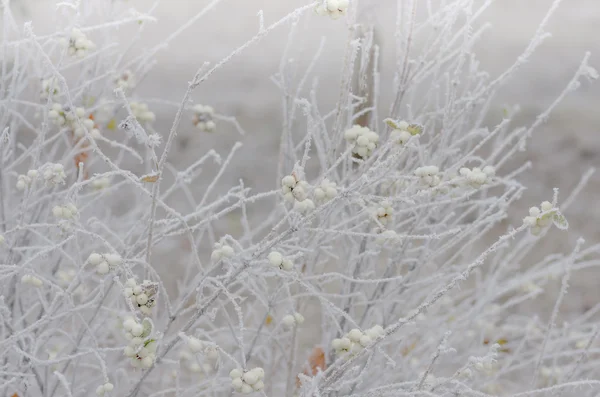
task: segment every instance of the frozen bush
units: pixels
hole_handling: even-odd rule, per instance
[[[196,76],[181,76],[182,87],[191,78],[180,105],[142,96],[145,77],[164,42],[137,55],[127,50],[139,43],[137,34],[122,49],[116,34],[121,27],[140,29],[153,19],[153,6],[136,11],[128,1],[90,0],[58,3],[56,32],[37,36],[31,24],[20,27],[12,14],[13,1],[1,2],[0,79],[0,394],[11,396],[160,396],[229,396],[236,393],[276,396],[379,396],[598,395],[598,305],[567,323],[557,321],[572,273],[600,266],[599,245],[578,243],[568,253],[546,252],[540,243],[546,235],[568,227],[564,214],[591,174],[584,175],[574,192],[533,206],[520,225],[502,223],[525,188],[518,177],[530,164],[515,164],[515,153],[525,148],[533,133],[567,94],[587,78],[597,77],[586,55],[566,87],[532,125],[516,126],[513,113],[494,125],[484,123],[496,93],[544,40],[544,22],[516,62],[496,78],[481,70],[471,47],[483,34],[476,26],[490,2],[398,0],[396,78],[381,82],[376,26],[367,26],[358,11],[376,3],[336,0],[312,1],[267,26],[260,11],[257,33],[219,62],[200,66]],[[284,108],[275,181],[269,190],[256,192],[245,184],[223,187],[233,158],[240,155],[240,142],[222,156],[204,144],[191,165],[179,170],[171,160],[179,131],[212,132],[218,126],[217,138],[240,126],[233,117],[215,113],[211,104],[193,104],[194,90],[242,51],[260,51],[260,39],[267,35],[280,35],[291,30],[283,62],[273,80],[281,91]],[[312,27],[325,23],[349,35],[340,74],[339,99],[332,109],[319,106],[320,91],[313,71],[322,47],[305,71],[290,62],[304,23]],[[547,316],[532,309],[528,302],[544,292],[557,297]],[[208,16],[220,0],[213,0],[168,40]],[[168,113],[171,129],[158,128]],[[244,161],[263,161],[253,154]]]

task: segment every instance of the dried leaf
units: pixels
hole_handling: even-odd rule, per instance
[[[144,182],[154,183],[158,181],[159,177],[159,175],[157,174],[147,174],[149,175],[142,176],[141,179]]]
[[[326,368],[326,364],[325,353],[322,348],[317,346],[313,350],[311,354],[308,359],[309,367],[303,373],[308,376],[315,376],[319,371],[324,371]],[[301,387],[301,382],[299,377],[297,377],[296,382],[297,387]]]
[[[391,128],[398,129],[398,125],[393,119],[387,118],[383,120],[387,125],[391,127]]]
[[[410,134],[414,136],[417,135],[421,134],[423,132],[423,128],[421,125],[415,124],[410,124],[407,129]]]
[[[312,371],[312,375],[316,375],[319,369],[323,372],[326,368],[325,357],[325,353],[323,349],[319,347],[315,347],[309,359],[309,364]]]
[[[402,355],[405,356],[409,354],[417,345],[417,341],[414,341],[412,344],[402,349]]]
[[[508,340],[504,338],[501,338],[497,340],[496,339],[495,343],[501,346],[502,346],[508,343]],[[505,353],[510,353],[510,348],[502,348],[497,350],[500,352]],[[488,339],[484,339],[483,343],[484,345],[488,345],[490,342],[490,340]]]
[[[107,124],[106,128],[110,130],[115,130],[117,125],[116,126],[116,121],[113,117]]]
[[[272,324],[273,320],[273,317],[271,315],[267,315],[265,322],[265,323],[267,326]]]

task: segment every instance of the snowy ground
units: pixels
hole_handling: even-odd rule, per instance
[[[288,28],[284,27],[235,59],[200,87],[194,95],[195,102],[211,104],[222,114],[235,116],[248,134],[241,138],[233,128],[223,126],[214,136],[197,135],[188,124],[183,126],[172,162],[179,166],[187,164],[212,147],[224,154],[235,140],[243,141],[246,155],[237,159],[225,184],[236,183],[240,177],[259,190],[272,187],[275,180],[276,151],[281,120],[280,97],[269,76],[277,72]],[[563,198],[590,166],[600,166],[600,83],[583,85],[576,93],[570,95],[544,126],[537,131],[522,158],[532,161],[533,167],[521,179],[530,188],[516,207],[511,210],[513,222],[519,222],[528,207],[551,197],[553,187],[561,188]],[[217,62],[258,30],[257,10],[264,9],[265,23],[269,24],[296,7],[305,4],[307,0],[225,0],[214,11],[184,32],[157,56],[157,64],[142,85],[139,92],[140,96],[179,101],[196,69],[205,61]],[[501,93],[495,108],[499,111],[505,103],[521,105],[523,122],[530,122],[562,91],[587,50],[592,51],[591,64],[600,70],[600,2],[596,0],[564,0],[549,23],[548,29],[553,35]],[[484,17],[494,25],[476,48],[483,67],[494,76],[511,64],[525,47],[552,0],[497,0]],[[303,26],[296,42],[306,50],[298,59],[302,64],[309,60],[323,35],[327,38],[326,49],[314,74],[319,76],[322,107],[327,107],[337,96],[338,73],[345,39],[344,22],[324,19]],[[568,238],[556,230],[550,235],[546,247],[558,250],[570,250],[578,237],[585,236],[589,243],[600,241],[600,173],[597,173],[574,205],[566,211],[571,228]],[[150,46],[160,42],[198,12],[209,1],[168,0],[161,3],[155,14],[161,22],[147,26],[142,43]],[[376,25],[383,54],[382,77],[389,79],[392,67],[394,0],[377,0],[377,6],[364,12],[360,18]],[[599,300],[600,294],[593,277],[574,278],[568,304],[571,310],[578,311]],[[32,1],[27,18],[33,19],[36,33],[44,33],[54,21],[48,17],[48,2]],[[167,130],[174,115],[174,108],[163,107],[157,110],[157,130]],[[138,0],[130,2],[141,9],[148,8],[149,0]]]

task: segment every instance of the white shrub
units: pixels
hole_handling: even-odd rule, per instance
[[[497,90],[528,58],[544,37],[542,26],[523,55],[496,80],[480,69],[471,46],[481,36],[474,23],[488,3],[452,0],[430,7],[431,2],[400,0],[403,9],[428,10],[422,18],[402,18],[397,28],[397,73],[393,81],[380,81],[374,28],[354,29],[359,15],[356,1],[328,0],[309,3],[266,27],[260,12],[260,31],[216,65],[203,65],[195,76],[180,76],[182,85],[192,78],[167,132],[155,127],[169,110],[167,102],[138,96],[158,47],[137,56],[115,44],[120,27],[145,27],[153,11],[132,11],[127,1],[93,0],[58,4],[60,20],[54,33],[36,36],[30,23],[21,30],[10,13],[13,2],[3,0],[0,96],[0,393],[21,396],[168,396],[228,396],[235,392],[274,396],[410,396],[561,395],[598,396],[597,307],[562,324],[557,318],[573,272],[600,266],[598,245],[584,246],[581,239],[570,253],[541,252],[538,244],[553,227],[568,228],[562,212],[574,201],[574,194],[533,207],[520,225],[501,224],[525,188],[517,178],[528,165],[514,165],[513,158],[561,99],[585,77],[598,77],[585,58],[562,94],[531,126],[515,127],[512,114],[488,129],[483,123]],[[216,114],[210,104],[192,104],[194,90],[241,51],[259,51],[261,37],[300,29],[299,19],[309,24],[321,15],[338,30],[349,29],[338,102],[333,109],[320,109],[316,76],[285,61],[273,79],[282,91],[284,115],[276,183],[266,192],[254,192],[243,184],[216,191],[242,144],[235,144],[225,160],[205,145],[189,167],[179,171],[169,160],[179,131],[188,130],[215,131],[226,134],[228,123],[240,129],[234,118]],[[534,311],[528,300],[555,289],[556,279],[563,281],[548,317]],[[205,18],[220,0],[214,0],[190,21]],[[389,111],[380,101],[384,93],[392,95]],[[284,61],[295,49],[292,33]],[[262,158],[253,154],[247,157],[248,167]]]

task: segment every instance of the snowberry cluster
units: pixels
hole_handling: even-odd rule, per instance
[[[83,58],[87,53],[95,48],[95,44],[80,30],[76,28],[73,28],[69,40],[62,40],[63,45],[67,46],[67,50],[69,55],[78,57]]]
[[[96,178],[91,181],[91,185],[92,189],[96,190],[100,190],[108,188],[110,185],[110,178],[108,177],[102,177],[100,178]]]
[[[83,138],[85,135],[86,128],[91,137],[98,140],[101,136],[100,130],[96,127],[98,127],[95,123],[91,118],[85,118],[81,120],[81,124],[83,124],[83,128],[78,124],[73,127],[73,133],[76,138]]]
[[[136,102],[131,102],[130,107],[133,115],[139,122],[144,123],[149,123],[155,121],[155,114],[148,110],[148,105],[144,103]]]
[[[132,71],[130,70],[125,70],[122,74],[118,75],[115,79],[115,84],[118,88],[122,88],[123,90],[127,90],[132,89],[135,85],[135,77]]]
[[[144,280],[139,286],[134,278],[130,278],[125,282],[124,295],[132,300],[133,304],[140,309],[141,312],[147,315],[151,315],[152,313],[151,309],[156,305],[156,298],[158,291],[158,284],[150,281],[151,280]]]
[[[378,221],[383,225],[387,225],[388,222],[391,218],[393,213],[393,209],[390,202],[384,199],[373,211],[375,216],[376,216]]]
[[[537,207],[531,207],[529,210],[529,216],[526,216],[523,220],[524,224],[528,226],[532,234],[537,236],[541,233],[543,229],[548,227],[553,223],[561,229],[567,229],[567,224],[566,219],[560,213],[548,200],[541,203],[541,209]]]
[[[405,121],[395,122],[390,119],[386,119],[387,124],[394,128],[390,134],[390,140],[395,143],[399,145],[404,145],[408,142],[411,137],[418,135],[422,132],[422,127],[416,124],[410,124]]]
[[[277,267],[280,269],[288,271],[293,269],[293,265],[292,261],[286,258],[280,253],[276,251],[272,251],[268,256],[268,259],[270,263],[273,267]]]
[[[96,392],[97,395],[101,396],[105,394],[107,392],[111,392],[114,388],[113,384],[109,382],[106,383],[97,387]]]
[[[198,104],[193,107],[194,114],[193,121],[194,126],[201,131],[206,132],[212,132],[216,129],[216,125],[213,119],[214,115],[214,110],[211,106]]]
[[[26,275],[22,276],[21,281],[24,284],[28,284],[38,288],[42,286],[43,284],[42,280],[34,276],[29,274],[24,274]]]
[[[340,354],[350,352],[358,352],[378,338],[385,334],[383,327],[379,325],[376,325],[362,333],[359,329],[353,329],[341,338],[337,338],[332,341],[332,348],[335,350],[336,354]]]
[[[219,242],[215,243],[213,251],[211,255],[211,259],[216,262],[222,259],[223,258],[231,258],[234,254],[234,249],[230,246],[224,243],[217,243]]]
[[[230,373],[230,377],[232,380],[232,386],[236,391],[241,393],[246,394],[263,390],[264,386],[263,380],[264,378],[264,370],[260,367],[256,367],[248,371],[243,371],[240,369],[233,369]]]
[[[294,173],[291,175],[287,175],[282,180],[282,193],[286,201],[290,202],[294,202],[294,208],[301,212],[305,212],[315,208],[314,202],[311,199],[307,198],[307,192],[310,187],[307,181],[298,180]]]
[[[289,328],[291,328],[297,325],[299,325],[303,324],[305,319],[304,318],[300,313],[296,312],[295,313],[284,316],[282,320],[283,325]]]
[[[17,181],[16,188],[20,191],[22,191],[29,187],[33,181],[38,175],[38,171],[36,170],[29,170],[26,175],[19,175]]]
[[[54,103],[51,109],[48,113],[49,118],[51,119],[53,123],[59,126],[62,126],[68,123],[67,122],[68,118],[71,118],[71,121],[75,119],[72,114],[67,111],[62,105],[58,103]],[[75,112],[79,117],[83,117],[84,113],[84,108],[76,108]]]
[[[61,219],[74,219],[78,216],[78,211],[75,205],[71,203],[68,204],[63,206],[57,206],[53,207],[52,212],[55,217]]]
[[[413,173],[420,178],[422,184],[430,187],[434,187],[439,185],[440,181],[439,172],[439,168],[436,166],[425,166],[417,168]]]
[[[326,0],[320,4],[315,8],[315,12],[319,15],[323,16],[328,15],[333,19],[337,19],[341,16],[345,15],[347,11],[349,4],[349,0]]]
[[[352,152],[359,157],[366,158],[371,155],[377,146],[379,140],[379,136],[376,132],[372,131],[367,127],[363,127],[359,125],[355,125],[344,132],[344,136],[346,141],[353,145]]]
[[[187,337],[187,345],[181,350],[179,355],[181,359],[187,361],[187,367],[191,372],[200,373],[204,372],[205,373],[211,372],[214,367],[214,362],[220,357],[215,346],[209,343],[204,342],[194,337]],[[213,363],[204,362],[201,366],[196,358],[196,354],[202,354]]]
[[[141,323],[137,322],[133,317],[127,317],[122,324],[125,331],[125,337],[130,341],[129,345],[124,348],[124,355],[131,358],[131,364],[137,368],[149,368],[154,364],[157,345],[155,340],[148,338],[152,330],[152,324],[149,319],[145,318]]]
[[[317,200],[327,201],[333,199],[337,194],[337,186],[335,182],[332,182],[327,179],[324,179],[319,186],[314,189],[314,195]]]
[[[83,107],[77,107],[72,111],[68,108],[63,108],[62,105],[55,103],[52,107],[48,114],[50,118],[56,125],[68,127],[73,133],[75,137],[80,138],[85,137],[85,129],[87,129],[91,136],[96,139],[100,137],[101,135],[99,130],[92,119],[88,117],[85,117],[86,112]],[[81,121],[81,125],[78,121],[79,118]]]
[[[91,265],[96,267],[96,270],[98,274],[104,275],[115,269],[117,266],[121,265],[123,261],[120,255],[110,253],[100,254],[93,252],[88,256],[88,261]]]
[[[495,175],[495,171],[494,167],[490,166],[486,166],[482,169],[477,167],[471,169],[464,167],[459,170],[460,174],[464,177],[467,183],[471,186],[475,188],[481,187],[483,185],[490,182]]]
[[[52,185],[63,184],[65,183],[66,175],[64,171],[64,167],[60,164],[49,163],[43,167],[42,172],[43,177],[45,181],[48,185]]]
[[[53,98],[60,95],[60,89],[58,81],[55,77],[53,77],[46,79],[42,80],[42,88],[40,94],[40,99],[46,100],[49,98]]]

